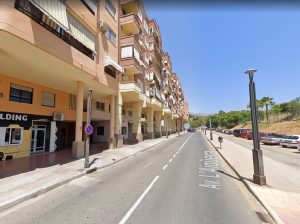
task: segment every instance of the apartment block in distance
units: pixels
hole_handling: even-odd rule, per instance
[[[71,150],[74,158],[84,157],[84,141],[85,135],[83,129],[86,122],[87,96],[88,89],[92,89],[91,121],[95,131],[90,139],[92,144],[103,144],[110,148],[122,145],[121,126],[120,119],[116,115],[117,100],[119,89],[119,80],[124,70],[119,64],[119,2],[114,0],[77,0],[1,0],[0,5],[0,160],[6,160],[46,152],[53,152],[64,149]]]

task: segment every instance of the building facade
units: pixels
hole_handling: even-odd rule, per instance
[[[159,28],[154,20],[148,20],[142,1],[131,0],[77,0],[2,0],[0,4],[0,160],[4,160],[28,156],[38,153],[53,152],[64,149],[71,150],[74,158],[83,158],[85,134],[83,128],[86,124],[87,96],[88,89],[92,89],[91,123],[95,129],[91,137],[91,144],[105,144],[109,148],[119,148],[125,143],[135,143],[169,134],[183,129],[183,122],[188,114],[188,106],[178,77],[172,70],[171,57],[163,51],[162,39]]]

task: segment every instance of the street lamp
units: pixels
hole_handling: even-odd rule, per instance
[[[256,96],[255,85],[253,77],[254,73],[258,70],[254,69],[249,69],[244,73],[249,75],[249,89],[250,99],[251,117],[253,140],[254,149],[252,151],[254,170],[253,179],[254,183],[261,185],[266,185],[266,178],[264,174],[263,154],[261,149],[260,148],[260,140],[258,126],[258,116],[256,104]]]
[[[210,118],[210,140],[213,140],[212,130],[211,117]]]

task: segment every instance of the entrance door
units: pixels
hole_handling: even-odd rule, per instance
[[[46,126],[40,125],[36,126],[33,126],[32,131],[31,148],[31,152],[34,153],[44,152],[45,150],[46,132]]]

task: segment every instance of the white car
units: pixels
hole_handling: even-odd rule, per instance
[[[280,145],[284,148],[298,148],[299,150],[300,139],[300,135],[290,135],[292,136],[287,136],[287,137],[281,140]]]

